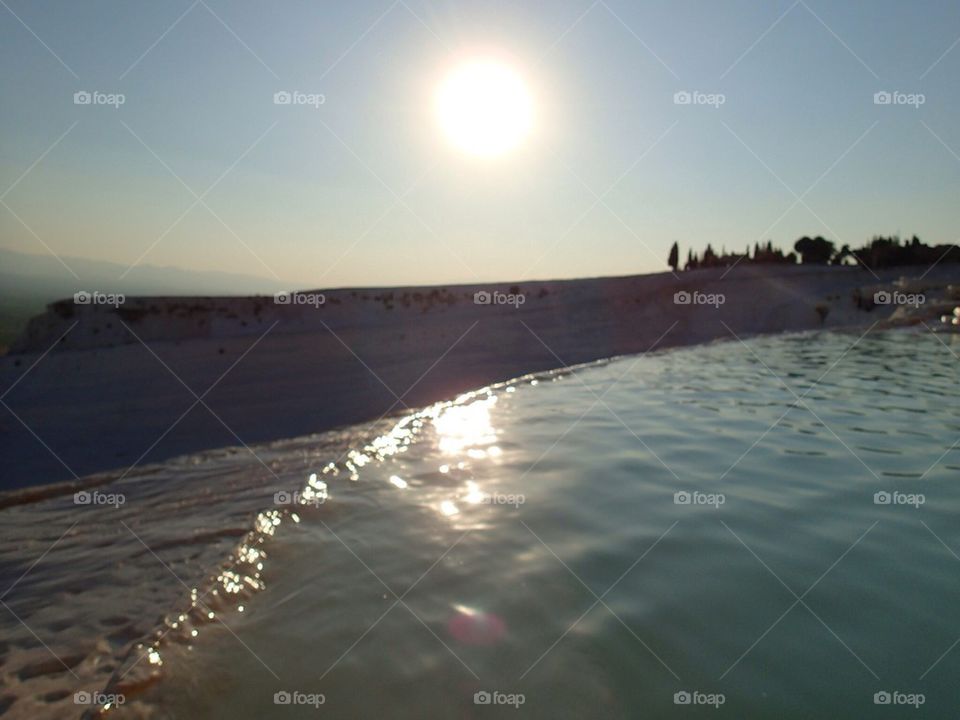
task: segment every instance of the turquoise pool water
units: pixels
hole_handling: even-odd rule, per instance
[[[125,494],[125,504],[78,526],[6,600],[34,628],[76,638],[63,653],[110,627],[113,656],[89,654],[73,668],[91,687],[122,689],[129,697],[112,717],[189,718],[563,718],[712,717],[717,718],[956,717],[960,709],[960,484],[960,416],[957,341],[923,332],[823,333],[737,341],[615,360],[495,386],[380,425],[259,448],[259,461],[244,453],[188,457],[103,488]],[[53,499],[13,510],[5,559],[41,526],[34,548],[48,547],[77,508]],[[155,640],[125,657],[122,650],[138,632]],[[40,598],[69,598],[60,616],[51,616]],[[37,644],[11,620],[24,651]],[[240,540],[227,565],[217,565]]]
[[[892,717],[916,710],[925,716],[955,717],[960,708],[960,651],[951,650],[960,635],[960,485],[960,409],[955,351],[930,335],[893,333],[870,336],[819,334],[733,342],[611,362],[486,390],[408,419],[393,435],[404,451],[387,442],[321,470],[315,486],[326,484],[326,501],[283,521],[266,549],[263,591],[201,641],[170,664],[170,676],[153,695],[163,717],[689,717]]]

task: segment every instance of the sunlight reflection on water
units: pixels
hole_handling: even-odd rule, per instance
[[[910,514],[880,516],[871,498],[881,482],[923,473],[960,431],[949,364],[932,342],[924,355],[894,337],[871,339],[850,351],[851,338],[841,334],[755,341],[753,351],[732,343],[585,369],[577,375],[545,376],[478,391],[407,416],[382,437],[325,469],[331,489],[323,528],[316,530],[307,514],[302,533],[276,540],[283,562],[265,595],[299,593],[280,617],[258,606],[263,617],[244,636],[306,690],[327,689],[329,707],[359,715],[385,712],[386,706],[362,692],[369,678],[413,684],[410,694],[396,686],[389,704],[390,716],[473,715],[472,693],[487,686],[526,692],[525,716],[577,718],[577,706],[604,717],[633,717],[641,707],[664,717],[674,711],[672,696],[686,684],[725,692],[730,701],[715,717],[830,715],[838,707],[858,715],[875,691],[870,674],[812,626],[783,622],[777,638],[759,643],[719,684],[717,680],[785,608],[775,582],[765,584],[752,550],[792,587],[805,588],[877,519],[887,528],[857,545],[857,557],[817,589],[817,614],[872,667],[886,665],[871,628],[889,625],[910,603],[905,588],[918,587],[940,606],[903,640],[901,651],[915,662],[944,652],[939,638],[960,615],[947,604],[950,570],[938,556],[926,567],[904,564],[910,577],[904,584],[877,586],[876,569],[889,566],[890,547],[928,556],[928,534]],[[941,503],[923,509],[931,527],[945,528],[960,505],[960,490],[943,482],[958,466],[952,455],[929,475]],[[799,714],[788,699],[813,679],[797,675],[796,664],[826,668],[828,677],[845,678]],[[216,676],[245,698],[230,708],[257,707],[258,696],[229,679],[257,669],[249,659],[233,653],[230,673]],[[779,379],[758,371],[754,352],[808,397],[818,416],[797,407]],[[905,420],[919,435],[875,453],[864,438],[897,433]],[[696,489],[706,496],[723,491],[726,503],[707,506],[676,504],[676,493]],[[303,636],[278,645],[258,627],[267,620],[280,627],[293,624]],[[185,664],[217,662],[229,643],[225,637]],[[324,568],[322,578],[293,547],[314,545]],[[305,675],[284,660],[287,656],[312,657],[317,672]],[[335,621],[309,610],[316,604],[339,608]],[[613,385],[608,412],[593,401]],[[846,349],[847,361],[816,382]],[[406,599],[393,613],[391,591]],[[883,413],[849,411],[881,405]],[[761,699],[753,690],[771,688]]]
[[[364,440],[358,429],[344,435],[349,445],[321,446],[315,437],[267,455],[271,469],[299,488],[295,491],[260,483],[260,495],[246,496],[238,465],[199,460],[154,469],[150,482],[130,486],[131,500],[117,512],[136,528],[159,511],[162,522],[145,539],[164,556],[182,546],[184,558],[174,568],[183,573],[201,540],[187,541],[180,523],[201,517],[199,538],[222,517],[256,518],[239,534],[236,519],[225,527],[237,539],[229,559],[217,567],[205,556],[206,578],[196,573],[183,601],[113,674],[132,688],[131,701],[116,717],[273,717],[278,689],[325,692],[333,715],[392,717],[475,716],[472,697],[480,689],[520,690],[529,696],[522,715],[539,717],[634,717],[641,711],[668,717],[673,712],[672,694],[688,686],[727,693],[728,703],[714,717],[867,716],[875,680],[831,632],[885,680],[917,683],[907,670],[927,669],[948,647],[960,610],[952,603],[956,562],[931,533],[937,533],[950,548],[959,543],[949,530],[960,508],[960,450],[950,448],[960,433],[958,370],[949,351],[929,335],[884,334],[854,342],[842,333],[754,340],[623,359],[570,373],[545,374],[465,394],[383,424],[383,430]],[[868,533],[806,600],[830,631],[797,609],[765,637],[764,631],[791,603],[777,579],[800,593],[866,531]],[[926,676],[927,710],[959,701],[946,660]],[[876,492],[922,492],[929,498],[923,507],[877,506]],[[97,541],[105,572],[132,563],[118,545]],[[137,544],[158,571],[150,590],[160,598],[183,588]],[[724,495],[724,504],[677,503],[676,495]],[[780,378],[805,396],[811,411],[799,406]],[[263,492],[289,500],[263,510]],[[802,691],[809,698],[802,712],[789,699]],[[138,503],[134,487],[155,493]]]

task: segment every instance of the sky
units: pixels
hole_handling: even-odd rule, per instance
[[[949,0],[906,3],[896,1],[540,0],[524,2],[332,1],[172,0],[168,2],[2,0],[0,18],[0,248],[69,257],[251,274],[303,287],[377,286],[581,277],[663,271],[670,246],[739,250],[768,239],[787,249],[799,236],[819,234],[854,247],[876,234],[917,234],[928,243],[956,243],[960,160],[960,4]],[[496,158],[475,158],[450,145],[437,123],[433,97],[446,72],[471,58],[493,56],[521,76],[534,105],[533,129],[515,149]],[[75,104],[77,92],[123,95],[123,104]],[[313,104],[275,105],[274,94],[283,91],[317,95]],[[875,104],[875,92],[902,93],[900,103]]]

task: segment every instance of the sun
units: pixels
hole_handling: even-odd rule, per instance
[[[533,105],[531,97],[521,76],[508,65],[494,59],[474,59],[452,69],[441,83],[436,93],[435,107],[438,123],[449,141],[460,150],[479,157],[497,157],[519,146],[529,134],[533,125]]]

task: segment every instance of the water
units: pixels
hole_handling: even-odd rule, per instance
[[[58,687],[126,689],[126,703],[112,717],[190,718],[437,717],[752,717],[887,717],[915,710],[875,705],[875,693],[890,692],[894,702],[918,702],[924,717],[954,717],[960,700],[960,617],[959,444],[957,350],[930,333],[789,335],[629,358],[493,387],[396,421],[257,449],[262,462],[239,453],[212,453],[164,465],[102,489],[126,492],[122,508],[94,508],[98,522],[84,521],[4,600],[59,652],[75,652],[81,686],[63,671],[40,676]],[[6,509],[3,573],[14,579],[37,557],[13,546],[26,535],[41,553],[81,512],[63,498]],[[18,681],[16,708],[72,710],[69,699],[36,700],[33,679]],[[272,506],[273,491],[296,486],[325,498],[323,504]],[[42,651],[18,625],[2,670],[9,675],[18,656]],[[519,705],[475,705],[477,692]],[[102,629],[108,616],[124,630],[118,640]],[[323,705],[276,705],[275,694]],[[129,652],[134,635],[153,636]]]

